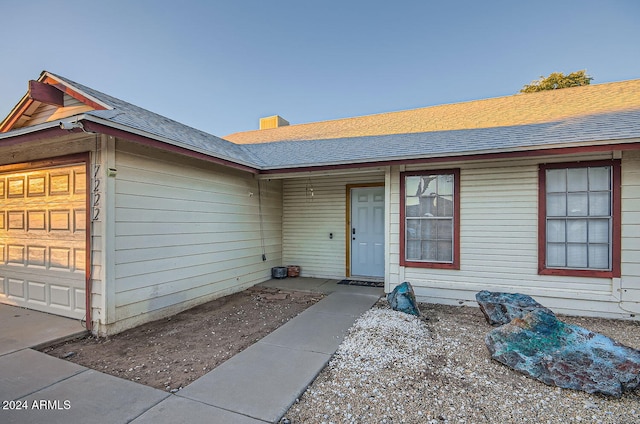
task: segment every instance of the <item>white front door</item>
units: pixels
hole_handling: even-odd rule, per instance
[[[384,277],[384,243],[385,239],[384,228],[384,187],[368,187],[364,188],[351,188],[351,226],[350,230],[351,244],[351,276]]]

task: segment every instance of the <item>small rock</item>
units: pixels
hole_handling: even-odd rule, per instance
[[[540,308],[549,314],[554,315],[552,311],[540,304],[531,297],[527,295],[516,293],[490,292],[485,290],[478,292],[475,296],[481,311],[490,325],[503,325],[509,323],[515,318],[521,318],[529,312]]]
[[[399,311],[416,316],[420,316],[420,312],[418,308],[413,288],[409,282],[404,282],[399,285],[391,292],[387,296],[387,300],[393,310]]]
[[[264,296],[264,299],[267,300],[283,300],[287,299],[288,295],[287,293],[278,293],[276,294],[268,294]]]
[[[62,359],[67,359],[72,357],[77,353],[75,352],[71,351],[66,353],[62,356]]]

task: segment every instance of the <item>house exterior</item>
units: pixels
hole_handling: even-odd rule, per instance
[[[282,118],[270,120],[269,128],[218,138],[45,71],[0,126],[0,301],[81,319],[97,334],[112,334],[268,280],[272,266],[299,264],[303,276],[326,278],[360,278],[384,280],[386,292],[405,280],[411,282],[419,300],[437,303],[475,305],[475,292],[486,290],[526,293],[558,313],[636,319],[640,312],[640,79],[292,126]]]

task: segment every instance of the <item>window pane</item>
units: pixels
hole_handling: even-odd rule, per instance
[[[610,190],[611,188],[610,180],[611,174],[610,167],[596,167],[592,168],[589,168],[589,190],[593,191],[600,190]]]
[[[547,241],[552,242],[558,242],[565,243],[565,220],[547,220]]]
[[[558,192],[566,192],[566,169],[554,169],[552,170],[546,170],[546,185],[547,193]]]
[[[419,259],[430,261],[437,261],[437,247],[436,242],[432,241],[422,241],[422,247],[421,258]]]
[[[609,269],[609,246],[606,244],[598,244],[594,245],[589,245],[589,268],[605,269]]]
[[[566,195],[563,193],[559,194],[547,194],[547,216],[566,216]]]
[[[552,267],[566,267],[565,247],[564,243],[560,244],[554,243],[547,243],[546,260],[546,265]]]
[[[453,196],[440,196],[437,200],[437,216],[442,217],[453,217]]]
[[[569,168],[567,171],[567,191],[588,191],[588,181],[587,176],[588,168]]]
[[[437,261],[452,262],[453,258],[452,257],[452,241],[438,241],[437,244]]]
[[[449,196],[453,195],[454,186],[453,182],[454,176],[450,174],[446,175],[438,175],[438,194],[442,196],[446,195]]]
[[[587,220],[578,219],[580,220],[567,220],[567,241],[570,242],[587,243]]]
[[[587,244],[567,244],[567,266],[574,268],[585,268],[588,266],[587,261]]]
[[[453,240],[453,220],[438,220],[437,229],[437,235],[438,239],[443,240]]]
[[[590,220],[588,225],[589,229],[589,234],[588,238],[590,243],[609,243],[609,219],[598,219],[596,220]]]
[[[406,196],[417,196],[421,193],[418,192],[418,188],[420,181],[420,177],[418,176],[408,176],[406,177],[405,178],[405,192]]]
[[[589,195],[589,216],[610,216],[610,207],[611,203],[610,196],[610,192],[590,192]]]
[[[588,212],[588,197],[587,193],[567,193],[567,202],[568,216],[587,216]]]
[[[422,220],[421,239],[424,240],[431,240],[437,238],[437,222],[434,220]]]
[[[406,228],[407,240],[419,240],[421,232],[421,221],[417,219],[407,219],[406,224],[407,230]]]
[[[405,203],[405,213],[407,217],[416,217],[420,216],[420,207],[419,203],[418,198],[414,197],[407,197]]]
[[[421,242],[419,241],[408,241],[406,247],[406,258],[409,260],[419,260],[422,258],[420,257],[421,249],[420,251],[421,246]]]
[[[437,199],[435,195],[430,195],[419,198],[420,208],[420,216],[424,216],[429,217],[437,216],[436,203],[437,205]]]

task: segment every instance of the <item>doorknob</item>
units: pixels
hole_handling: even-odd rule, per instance
[[[352,234],[355,235],[356,233],[356,229],[354,228],[352,228]]]

